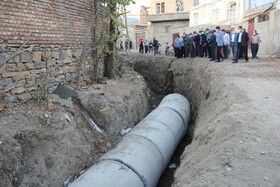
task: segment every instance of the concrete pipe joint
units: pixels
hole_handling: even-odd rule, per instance
[[[95,165],[94,165],[69,186],[71,187],[154,187],[156,186],[161,175],[165,169],[177,146],[184,135],[185,135],[190,116],[190,105],[187,99],[183,96],[179,94],[170,94],[163,99],[157,109],[153,111],[136,126],[129,134],[125,135],[122,141],[112,150],[101,157]]]

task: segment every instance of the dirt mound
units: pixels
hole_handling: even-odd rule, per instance
[[[103,154],[112,148],[121,138],[119,132],[123,129],[136,125],[146,114],[148,110],[148,90],[143,78],[136,73],[130,68],[124,67],[122,77],[117,79],[108,81],[107,85],[96,85],[86,90],[79,92],[81,102],[93,118],[94,122],[103,130],[103,135],[92,128],[79,111],[80,109],[70,101],[63,100],[54,95],[51,96],[52,105],[48,111],[44,103],[39,104],[35,101],[31,101],[14,108],[8,108],[0,114],[0,186],[62,186],[64,181],[70,176],[74,177],[82,171],[89,167]]]

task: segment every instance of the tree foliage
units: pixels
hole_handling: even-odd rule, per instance
[[[99,45],[104,45],[100,48],[104,49],[105,54],[104,63],[104,77],[106,77],[110,79],[114,76],[113,72],[114,54],[113,56],[114,48],[115,44],[120,34],[117,30],[118,27],[125,27],[123,23],[119,20],[119,16],[125,13],[126,11],[126,7],[132,3],[136,3],[132,0],[105,0],[103,4],[103,5],[106,9],[107,13],[107,17],[106,22],[108,25],[109,32],[105,37],[104,35],[105,42]]]

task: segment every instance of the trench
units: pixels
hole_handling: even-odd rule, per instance
[[[156,108],[164,97],[169,94],[173,93],[177,93],[174,86],[174,76],[172,71],[170,71],[171,64],[173,63],[174,59],[170,60],[169,64],[164,69],[162,72],[155,71],[154,73],[153,68],[147,68],[145,63],[145,59],[141,59],[140,61],[135,61],[134,70],[143,76],[148,87],[151,91],[151,96],[149,100],[149,112]],[[158,182],[157,187],[171,187],[174,182],[174,175],[176,170],[180,165],[180,158],[184,151],[186,147],[192,143],[193,135],[195,127],[195,120],[197,115],[196,112],[196,106],[193,106],[190,101],[191,107],[191,116],[190,120],[186,134],[181,141],[177,147],[173,155],[161,177]],[[168,168],[171,164],[177,166],[174,168]],[[158,76],[158,73],[161,73],[161,76]],[[180,93],[186,95],[188,94]]]

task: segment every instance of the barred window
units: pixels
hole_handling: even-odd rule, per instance
[[[184,11],[184,0],[176,0],[176,10],[177,12]]]
[[[261,14],[263,15],[259,15],[258,18],[258,22],[262,22],[269,21],[269,14]]]
[[[171,26],[165,26],[165,29],[166,33],[171,33]]]

